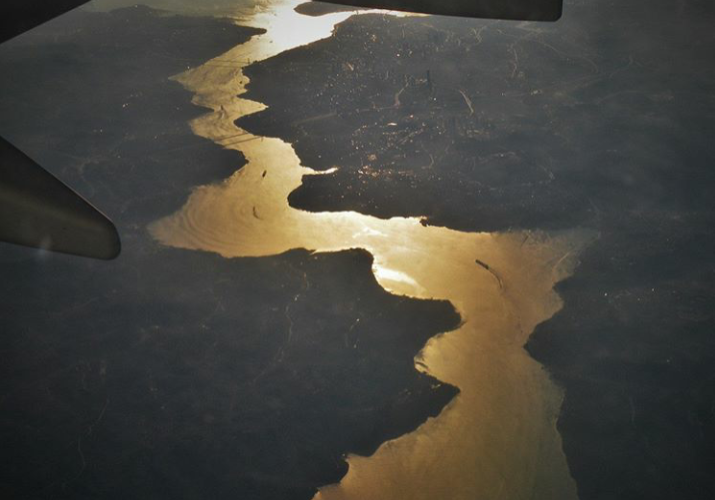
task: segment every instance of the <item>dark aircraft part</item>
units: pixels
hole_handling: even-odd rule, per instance
[[[121,247],[117,231],[113,223],[72,190],[39,166],[23,153],[0,137],[0,240],[21,245],[59,252],[100,259],[112,259],[118,256]]]
[[[39,166],[28,157],[5,140],[0,137],[0,241],[53,251],[101,259],[114,259],[120,252],[120,241],[116,228],[109,220],[73,191]],[[0,42],[5,41],[87,2],[89,0],[0,0]]]
[[[0,0],[0,42],[5,41],[33,28],[89,1],[87,0]]]
[[[329,0],[330,3],[370,8],[376,8],[432,14],[464,17],[515,20],[544,21],[556,21],[561,17],[563,0]]]

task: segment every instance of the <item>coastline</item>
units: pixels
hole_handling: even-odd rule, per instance
[[[584,226],[595,229],[602,237],[585,253],[578,274],[556,288],[568,305],[530,337],[526,348],[565,390],[565,401],[557,423],[581,498],[707,498],[715,491],[715,482],[705,465],[712,462],[715,424],[707,402],[712,400],[712,334],[715,322],[708,300],[715,292],[712,258],[714,217],[710,194],[713,185],[711,128],[715,115],[711,100],[714,7],[690,2],[676,25],[667,6],[636,0],[607,12],[595,5],[570,2],[565,17],[553,26],[427,18],[419,21],[359,16],[339,26],[335,37],[252,66],[247,73],[263,83],[249,88],[248,96],[271,105],[265,112],[244,118],[239,124],[258,133],[276,134],[293,144],[300,158],[313,169],[332,173],[307,177],[290,196],[291,207],[314,212],[355,211],[385,219],[402,215],[426,216],[425,224],[470,231],[523,231]],[[425,70],[431,69],[434,100],[429,110],[420,104],[430,95]],[[402,126],[397,118],[412,114],[416,120]],[[644,9],[653,10],[647,21],[636,15]],[[455,144],[439,140],[442,130]],[[401,109],[391,109],[399,92]],[[284,82],[281,89],[273,88],[271,80]],[[356,149],[346,147],[354,136]],[[421,132],[413,143],[408,135]]]
[[[303,175],[316,173],[301,165],[290,145],[274,137],[256,136],[234,124],[238,118],[264,111],[265,105],[244,98],[247,79],[240,69],[292,48],[277,26],[292,21],[293,47],[306,43],[301,34],[317,37],[314,29],[300,26],[308,21],[281,7],[281,14],[266,18],[268,34],[176,78],[195,93],[194,103],[213,110],[191,123],[194,132],[228,148],[242,151],[249,163],[220,185],[198,187],[180,211],[149,226],[153,236],[165,245],[217,253],[227,258],[279,254],[293,248],[304,248],[322,253],[363,247],[374,256],[373,273],[382,287],[394,294],[417,298],[450,300],[464,318],[461,329],[432,338],[415,360],[415,368],[461,389],[455,403],[414,432],[385,443],[370,457],[348,456],[349,472],[340,484],[320,490],[317,497],[398,497],[408,490],[413,498],[426,497],[453,487],[465,494],[485,494],[493,498],[513,498],[529,490],[538,498],[576,498],[575,485],[570,477],[555,425],[562,393],[522,348],[535,326],[553,315],[562,305],[552,286],[572,273],[580,250],[594,238],[588,230],[549,234],[537,232],[504,234],[462,233],[445,228],[425,227],[418,218],[377,219],[357,213],[309,213],[289,208],[288,195],[301,184]],[[407,472],[415,467],[409,463],[427,458],[426,450],[415,451],[429,442],[452,448],[452,455],[427,485]],[[488,380],[495,385],[487,393],[470,388],[475,381],[481,387]],[[470,430],[456,452],[454,432]],[[525,418],[503,420],[498,413],[515,411]],[[477,359],[482,359],[478,373],[463,371]],[[512,376],[497,382],[505,373],[498,360],[507,363]],[[346,19],[328,16],[326,27]],[[482,463],[485,451],[492,454],[489,465]],[[399,235],[402,242],[396,246],[389,235]],[[496,358],[478,354],[487,347]],[[492,403],[500,406],[496,415],[489,408]],[[433,266],[425,256],[439,257]],[[259,15],[253,26],[264,27]],[[227,65],[236,64],[235,70],[220,69]],[[503,281],[493,279],[496,271]],[[515,448],[513,439],[522,441]]]
[[[595,228],[602,237],[581,256],[578,273],[554,287],[567,305],[535,330],[524,347],[565,393],[556,424],[581,499],[715,498],[715,479],[708,467],[715,455],[713,308],[715,294],[712,125],[715,121],[713,5],[686,0],[675,13],[666,3],[632,0],[612,8],[570,1],[563,20],[552,26],[430,18],[410,22],[379,16],[358,17],[340,25],[334,37],[251,66],[246,74],[260,83],[244,94],[271,107],[238,122],[256,135],[279,136],[293,146],[302,164],[325,175],[308,175],[289,197],[289,207],[318,212],[358,212],[386,220],[397,215],[406,235],[414,229],[399,218],[409,214],[429,226],[528,234],[530,229]],[[0,130],[116,220],[128,247],[121,260],[101,265],[4,247],[0,249],[3,334],[0,436],[6,463],[0,496],[53,496],[154,497],[306,498],[314,487],[344,475],[343,442],[364,443],[376,409],[401,401],[415,370],[406,358],[399,374],[384,368],[354,394],[356,380],[341,376],[337,368],[354,362],[341,347],[373,331],[396,334],[422,327],[423,342],[442,329],[417,306],[411,323],[365,323],[384,308],[361,309],[376,288],[351,295],[322,294],[315,286],[346,293],[339,275],[354,267],[369,275],[373,261],[363,253],[316,254],[298,250],[267,258],[224,259],[211,253],[164,248],[150,238],[145,225],[180,208],[194,187],[222,182],[246,161],[240,154],[193,135],[186,121],[205,113],[169,75],[200,64],[243,40],[226,22],[189,17],[200,12],[240,20],[235,1],[146,0],[154,5],[182,9],[181,23],[117,13],[121,27],[68,15],[1,49]],[[290,319],[303,319],[293,326],[294,352],[311,342],[331,346],[321,356],[304,349],[309,370],[300,376],[316,385],[257,385],[252,393],[241,381],[252,380],[290,332]],[[280,402],[319,386],[353,407],[313,413],[307,404],[280,410]],[[277,407],[285,417],[276,428],[304,421],[319,428],[316,437],[285,432],[279,440],[269,433]],[[486,255],[470,255],[476,266],[503,273]],[[430,68],[434,100],[427,109],[419,104],[430,94],[426,70]],[[268,220],[259,206],[247,205],[246,214]],[[306,277],[313,289],[294,303]],[[101,0],[104,6],[136,3],[132,0]],[[456,139],[452,146],[439,140],[435,130]],[[383,445],[395,454],[404,438]],[[366,393],[382,402],[360,406]],[[395,383],[393,394],[381,393],[386,381]],[[382,273],[382,278],[405,278],[404,273]],[[283,461],[270,463],[269,448]],[[408,352],[379,346],[382,353]],[[488,452],[480,468],[495,461]],[[355,130],[355,152],[348,145]],[[325,430],[343,427],[327,438]],[[260,409],[247,415],[240,407]],[[417,469],[439,470],[427,463]]]
[[[449,303],[394,297],[377,284],[371,270],[373,258],[360,249],[319,256],[300,249],[263,259],[225,259],[209,253],[159,247],[144,229],[148,221],[177,210],[196,185],[218,183],[246,161],[238,151],[222,149],[191,132],[188,121],[205,113],[191,103],[188,91],[167,77],[244,42],[261,31],[234,26],[224,20],[175,16],[141,7],[105,13],[75,12],[0,50],[8,74],[3,79],[2,131],[115,219],[127,244],[121,259],[106,264],[58,255],[43,256],[5,245],[0,250],[3,337],[0,348],[6,358],[0,390],[2,457],[14,466],[4,472],[0,491],[8,497],[42,495],[115,498],[205,496],[268,499],[310,499],[319,485],[338,481],[347,471],[341,457],[350,452],[371,454],[381,443],[409,431],[437,413],[453,398],[457,389],[413,369],[412,359],[429,337],[458,326],[459,318]]]

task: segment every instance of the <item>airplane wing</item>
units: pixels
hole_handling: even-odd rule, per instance
[[[407,11],[430,14],[479,18],[514,20],[547,21],[556,21],[561,17],[563,0],[329,0],[330,3],[370,8],[379,8],[392,10]]]
[[[0,238],[6,242],[58,252],[102,259],[113,259],[120,253],[120,243],[118,233],[111,221],[77,194],[4,139],[0,138]]]
[[[85,200],[4,139],[0,138],[0,241],[57,252],[101,259],[113,259],[120,253],[120,241],[115,225]],[[0,42],[5,41],[87,2],[89,0],[3,0],[0,4]]]
[[[90,0],[1,0],[0,5],[0,43],[23,33],[68,11],[88,2]]]

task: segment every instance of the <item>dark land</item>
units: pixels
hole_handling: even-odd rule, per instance
[[[307,178],[289,200],[298,208],[315,211],[353,210],[381,217],[425,215],[429,223],[469,231],[593,228],[601,238],[587,250],[574,277],[558,287],[566,306],[555,318],[539,327],[526,347],[566,390],[559,426],[568,460],[582,499],[710,499],[715,497],[715,223],[715,63],[715,8],[710,1],[689,0],[676,3],[633,0],[614,4],[567,2],[562,20],[554,24],[529,24],[437,18],[398,19],[374,15],[353,18],[341,25],[334,37],[249,67],[249,97],[270,105],[265,112],[243,118],[240,125],[257,134],[277,136],[293,143],[304,165],[320,170],[339,166],[334,174]]]
[[[145,8],[130,8],[106,14],[74,12],[0,48],[0,133],[89,199],[117,223],[123,242],[123,254],[114,262],[100,262],[4,245],[0,247],[0,490],[1,498],[171,498],[310,499],[318,486],[338,481],[346,471],[345,453],[371,454],[382,442],[413,430],[430,415],[436,415],[458,391],[414,370],[413,357],[430,337],[456,327],[460,318],[448,303],[411,300],[388,295],[373,279],[370,255],[356,251],[321,256],[299,251],[262,259],[224,259],[213,254],[164,248],[151,241],[145,225],[181,207],[192,187],[224,179],[242,165],[240,156],[192,135],[187,122],[204,111],[190,105],[191,95],[167,77],[216,56],[257,32],[216,20],[170,16]]]

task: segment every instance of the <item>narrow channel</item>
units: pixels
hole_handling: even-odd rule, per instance
[[[577,495],[556,427],[563,394],[546,372],[523,348],[535,326],[551,317],[563,305],[553,286],[571,274],[578,261],[578,253],[595,237],[591,231],[577,230],[554,233],[519,231],[504,233],[468,233],[422,225],[419,217],[380,219],[354,212],[309,213],[289,207],[288,195],[301,185],[303,176],[320,174],[302,165],[291,145],[277,138],[255,136],[235,125],[236,119],[265,109],[266,105],[242,98],[248,81],[242,70],[250,64],[330,36],[335,26],[357,12],[341,12],[313,18],[293,11],[304,0],[276,0],[243,19],[240,24],[266,29],[264,33],[197,68],[193,68],[174,78],[194,94],[194,103],[211,111],[191,122],[193,132],[226,148],[241,152],[248,162],[222,183],[197,187],[180,210],[148,227],[154,238],[168,246],[218,253],[226,258],[268,256],[299,248],[320,252],[336,252],[357,247],[374,255],[373,273],[380,285],[393,294],[425,299],[448,299],[464,318],[460,329],[433,337],[415,359],[415,368],[460,388],[460,394],[436,417],[430,419],[415,431],[383,444],[372,457],[348,456],[349,471],[339,484],[322,487],[315,499],[551,499],[576,499]]]

